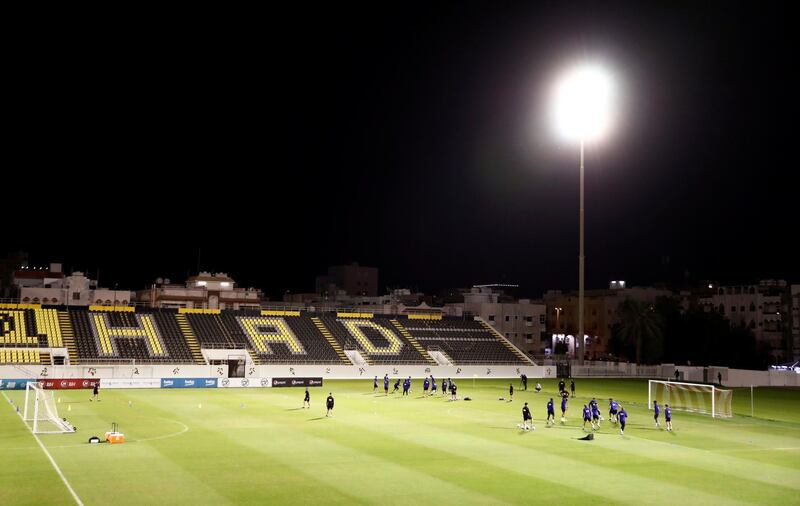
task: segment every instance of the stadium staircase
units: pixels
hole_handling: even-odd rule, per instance
[[[406,339],[418,352],[425,359],[427,363],[433,365],[437,365],[437,363],[427,352],[413,336],[401,325],[399,321],[395,319],[391,319],[390,322]]]
[[[52,365],[51,356],[49,352],[45,352],[43,351],[41,352],[40,353],[40,364],[45,366],[49,366]]]
[[[536,364],[533,361],[523,353],[499,332],[496,329],[481,318],[478,318],[478,320],[482,326],[495,336],[499,341],[515,355],[521,360],[527,364],[534,365]]]
[[[72,325],[68,311],[62,310],[58,310],[58,317],[63,343],[66,347],[68,351],[70,365],[75,365],[79,363],[77,349],[75,342],[75,337]]]
[[[348,356],[344,352],[341,346],[324,324],[318,317],[312,317],[311,320],[335,351],[344,364],[352,364],[352,362]],[[369,361],[368,357],[366,361]]]
[[[192,354],[193,359],[197,365],[205,365],[206,363],[205,359],[201,351],[197,338],[187,320],[186,315],[182,313],[177,313],[176,317],[179,327]]]
[[[258,355],[256,351],[250,348],[246,349],[251,359],[255,365],[261,365],[265,363],[263,359]]]

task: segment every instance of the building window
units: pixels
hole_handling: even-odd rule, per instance
[[[545,325],[545,316],[544,314],[540,314],[539,317],[539,323],[543,325],[544,323]]]
[[[737,310],[735,305],[732,305],[731,308],[731,312],[736,312],[736,310]]]
[[[80,293],[78,292],[73,292],[72,297],[73,300],[80,300]]]
[[[507,331],[505,334],[506,339],[507,337],[508,339],[510,335]]]
[[[489,315],[488,318],[489,321],[494,322],[495,320],[495,315]]]
[[[592,309],[591,315],[594,316],[596,316],[597,312],[596,309]]]
[[[751,320],[750,325],[749,325],[751,329],[755,329],[756,328],[756,324],[754,320]]]
[[[725,314],[725,308],[723,304],[720,304],[718,309],[721,314]]]
[[[745,312],[745,306],[740,306],[740,310],[741,312]]]
[[[510,316],[508,315],[505,316],[505,321],[508,322],[510,321]]]

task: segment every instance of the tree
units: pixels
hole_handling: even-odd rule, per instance
[[[636,363],[642,363],[643,351],[648,362],[660,359],[663,348],[663,336],[662,319],[655,309],[654,305],[648,302],[628,298],[619,304],[617,311],[620,321],[616,329],[619,343],[627,348],[634,347]]]

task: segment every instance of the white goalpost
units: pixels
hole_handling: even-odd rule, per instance
[[[668,404],[674,409],[710,414],[713,417],[732,417],[732,411],[731,405],[732,399],[732,390],[718,388],[713,385],[657,380],[648,380],[648,409],[652,409],[653,400],[657,400],[661,406]]]
[[[34,434],[49,434],[75,432],[75,429],[64,419],[60,418],[57,409],[53,392],[42,388],[40,384],[36,382],[28,382],[26,385],[25,400],[23,416],[25,423],[30,425]]]

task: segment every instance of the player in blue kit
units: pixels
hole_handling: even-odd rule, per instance
[[[668,431],[672,431],[671,410],[669,406],[669,404],[665,404],[665,420],[666,430]]]
[[[378,389],[378,379],[377,374],[374,378],[373,387],[373,393],[377,393]]]
[[[411,382],[410,375],[403,383],[403,395],[406,396],[408,395],[411,386]]]
[[[554,404],[554,403],[552,398],[550,398],[547,404],[547,420],[546,422],[548,425],[552,423],[553,424],[555,423]]]
[[[385,394],[386,395],[388,396],[389,380],[388,375],[387,373],[384,377],[383,382]]]
[[[582,427],[584,431],[587,422],[591,423],[592,429],[594,429],[594,425],[591,421],[591,415],[590,408],[586,405],[584,405],[583,410],[583,425]]]
[[[423,383],[423,396],[427,396],[428,390],[430,386],[430,382],[428,378],[426,377],[425,376]]]
[[[430,395],[432,396],[436,393],[437,389],[437,385],[434,377],[432,375],[431,378],[431,388]]]
[[[613,398],[609,398],[609,417],[610,421],[615,422],[617,422],[618,404]]]
[[[660,426],[658,419],[658,418],[660,414],[660,407],[657,403],[657,399],[653,401],[654,417],[655,425],[658,429]]]
[[[591,405],[592,425],[593,429],[599,430],[600,426],[600,417],[601,419],[599,407],[596,401]]]
[[[513,395],[514,391],[513,384],[510,384],[509,387],[509,402],[513,401]]]
[[[618,413],[618,418],[620,425],[620,434],[624,436],[624,432],[628,415],[624,408],[620,406],[620,409]]]
[[[443,380],[442,383],[442,394],[445,396],[448,390],[448,383],[449,377],[448,380]]]
[[[393,394],[397,392],[399,389],[400,384],[400,380],[398,377],[393,388]]]
[[[564,394],[567,394],[562,396],[561,407],[562,414],[561,418],[561,422],[562,424],[566,422],[565,414],[567,410],[567,403],[569,394],[565,391],[564,390]]]

